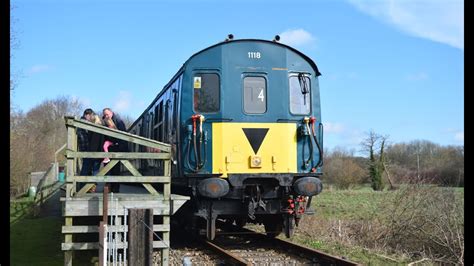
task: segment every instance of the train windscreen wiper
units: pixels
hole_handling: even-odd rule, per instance
[[[302,95],[303,93],[304,99],[304,105],[306,105],[306,93],[307,95],[310,91],[307,81],[306,77],[303,73],[299,73],[298,76],[299,83],[300,85]]]

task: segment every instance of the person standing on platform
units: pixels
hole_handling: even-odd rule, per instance
[[[125,124],[121,118],[109,108],[103,108],[103,120],[111,119],[115,125],[117,130],[126,131],[126,128]],[[127,152],[128,150],[126,141],[120,139],[112,138],[107,139],[114,143],[114,144],[109,147],[109,152]],[[109,175],[116,176],[120,176],[120,165],[116,165],[109,171]],[[112,192],[116,192],[115,193],[119,192],[120,188],[120,184],[116,183],[111,183],[110,187]]]
[[[77,128],[78,151],[83,152],[87,152],[94,151],[96,150],[91,150],[91,137],[94,133],[81,128]],[[94,170],[98,168],[96,163],[98,159],[92,158],[82,158],[82,166],[79,175],[82,176],[90,176],[94,174]],[[81,118],[82,119],[89,122],[93,122],[95,114],[91,108],[85,109]],[[81,182],[77,184],[78,191],[86,184]],[[100,163],[98,166],[100,167]]]

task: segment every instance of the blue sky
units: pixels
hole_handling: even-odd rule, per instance
[[[230,32],[237,38],[271,39],[279,33],[281,41],[296,48],[314,60],[321,71],[320,88],[323,122],[325,126],[324,146],[331,149],[337,146],[359,150],[359,144],[369,130],[389,136],[391,142],[407,142],[417,139],[429,140],[442,145],[464,145],[464,2],[459,0],[366,0],[313,0],[239,1],[195,0],[160,1],[142,0],[135,1],[47,0],[15,0],[10,2],[17,7],[11,12],[21,47],[13,51],[11,71],[19,74],[18,85],[11,95],[11,102],[16,108],[26,111],[45,100],[67,95],[77,98],[85,105],[98,111],[107,106],[122,114],[136,118],[189,57],[196,52],[225,39]]]

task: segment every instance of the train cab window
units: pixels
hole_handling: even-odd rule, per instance
[[[309,114],[311,109],[311,88],[310,77],[301,73],[299,74],[290,76],[289,80],[290,94],[290,111],[292,114],[301,115]]]
[[[244,87],[244,92],[243,90],[244,98],[244,112],[250,114],[260,114],[265,113],[267,108],[266,105],[266,82],[265,78],[261,77],[256,77],[248,76],[243,79]]]
[[[213,112],[218,112],[220,108],[220,83],[218,74],[208,73],[202,73],[194,75],[193,85],[194,91],[194,110],[198,112],[208,113]]]

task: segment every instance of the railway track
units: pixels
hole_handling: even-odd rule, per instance
[[[172,247],[170,264],[173,265],[359,265],[355,263],[339,257],[333,256],[317,250],[309,248],[287,241],[276,238],[270,238],[263,234],[245,229],[239,229],[239,232],[234,232],[218,235],[213,241],[209,241],[202,239],[194,239],[186,243],[185,247]]]

